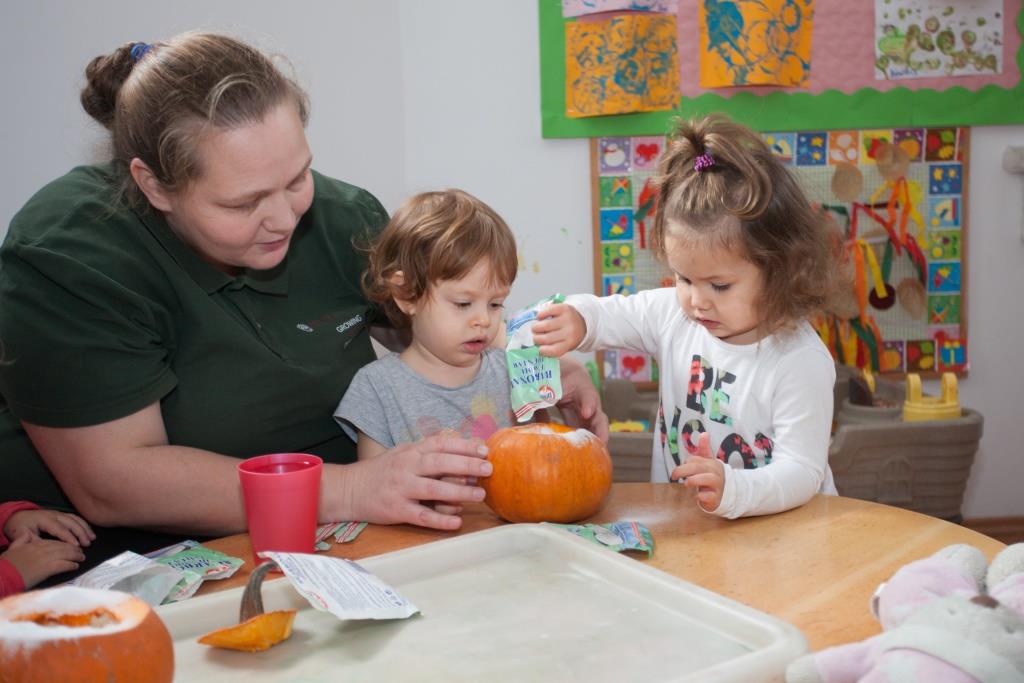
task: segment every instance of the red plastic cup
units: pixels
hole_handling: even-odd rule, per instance
[[[268,560],[257,555],[264,551],[275,551],[313,553],[317,526],[322,459],[314,455],[298,453],[279,453],[258,456],[244,460],[238,467],[254,561],[257,566]]]

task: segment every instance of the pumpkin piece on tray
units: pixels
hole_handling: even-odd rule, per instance
[[[250,576],[241,599],[239,623],[234,625],[215,630],[200,637],[197,642],[211,646],[249,652],[263,651],[289,638],[292,632],[292,627],[297,610],[293,609],[264,612],[261,589],[266,575],[278,566],[273,561],[267,560],[256,568]]]
[[[212,646],[249,652],[264,651],[290,637],[296,610],[292,609],[262,613],[241,623],[216,630],[206,634],[198,639],[199,643]]]

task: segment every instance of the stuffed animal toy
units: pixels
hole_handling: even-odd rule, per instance
[[[879,587],[872,600],[871,610],[882,626],[883,633],[860,642],[833,647],[795,659],[786,670],[786,683],[1024,683],[1024,542],[1005,547],[988,567],[984,555],[975,547],[964,545],[947,546],[928,558],[912,562],[899,569],[890,580]]]

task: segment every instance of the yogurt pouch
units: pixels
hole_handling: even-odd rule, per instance
[[[527,422],[536,410],[555,405],[562,395],[560,376],[560,365],[558,359],[541,356],[533,340],[532,328],[540,311],[551,305],[565,301],[564,295],[556,294],[545,298],[517,312],[507,323],[506,358],[508,371],[511,382],[511,405],[518,422]]]

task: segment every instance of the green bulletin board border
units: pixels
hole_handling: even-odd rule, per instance
[[[542,136],[546,138],[658,135],[668,132],[672,119],[720,112],[757,130],[766,131],[791,131],[795,130],[1024,124],[1024,77],[1012,89],[989,84],[973,92],[958,86],[943,90],[898,88],[884,92],[865,88],[850,94],[830,90],[819,94],[775,92],[764,95],[742,92],[727,98],[712,92],[693,98],[682,97],[678,110],[572,119],[565,116],[565,44],[561,0],[538,0],[541,80]],[[1024,75],[1024,46],[1024,42],[1016,55],[1019,72]],[[1016,22],[1018,31],[1024,36],[1024,12],[1022,8]]]

